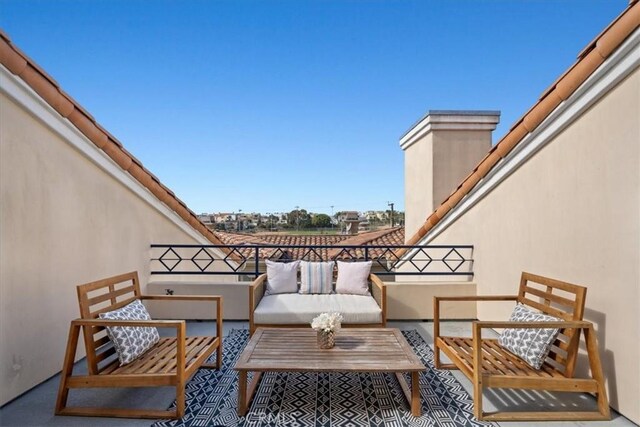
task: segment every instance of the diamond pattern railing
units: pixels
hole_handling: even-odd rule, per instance
[[[408,276],[462,276],[473,277],[473,245],[361,245],[357,246],[339,245],[259,245],[255,244],[237,245],[181,245],[153,244],[151,248],[151,274],[166,274],[248,275],[256,277],[266,271],[265,260],[288,262],[295,260],[316,261],[338,260],[343,261],[372,261],[372,271],[379,275]],[[404,255],[398,255],[399,250],[404,250]]]

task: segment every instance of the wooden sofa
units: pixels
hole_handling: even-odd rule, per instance
[[[284,323],[276,322],[262,323],[256,320],[254,314],[265,294],[267,274],[262,274],[249,286],[249,326],[251,335],[259,327],[283,327],[287,328],[296,327],[310,327],[310,323]],[[386,310],[387,306],[386,299],[386,287],[383,281],[375,274],[369,274],[369,282],[371,297],[377,304],[381,312],[381,316],[379,321],[372,323],[355,323],[343,322],[343,327],[386,327]],[[304,299],[310,295],[304,295],[296,294],[296,298]],[[327,310],[326,308],[318,307],[318,314]],[[348,313],[342,313],[343,315]]]
[[[220,368],[222,363],[222,298],[218,296],[205,296],[141,295],[137,271],[102,280],[78,286],[77,291],[81,317],[71,322],[55,411],[56,415],[101,416],[136,418],[182,418],[185,410],[185,384],[198,368]],[[216,315],[216,336],[187,337],[185,320],[149,320],[129,321],[99,319],[99,314],[121,308],[136,299],[166,301],[209,301],[215,303]],[[172,410],[162,410],[94,407],[67,407],[68,392],[72,388],[112,387],[154,387],[173,386],[176,390],[176,408]],[[176,329],[176,336],[161,338],[159,342],[131,363],[121,367],[112,343],[106,334],[105,326],[141,326]],[[81,328],[86,350],[87,374],[73,375],[74,362]],[[218,351],[215,365],[204,363],[214,351]]]
[[[460,369],[474,384],[474,414],[477,419],[492,421],[557,420],[610,420],[610,414],[595,332],[592,323],[582,320],[585,304],[586,288],[552,279],[527,273],[522,273],[518,295],[497,296],[434,297],[434,362],[437,369]],[[440,304],[444,301],[515,301],[548,315],[563,319],[558,322],[542,322],[474,321],[472,327],[472,338],[440,336]],[[484,413],[482,406],[482,393],[484,388],[506,388],[574,392],[588,392],[597,395],[598,411],[584,411],[504,412]],[[500,346],[497,339],[482,338],[482,330],[488,328],[562,328],[541,370],[532,368],[517,356]],[[584,335],[592,378],[575,380],[574,375],[579,347],[581,331]],[[440,350],[454,363],[444,365],[440,360]]]

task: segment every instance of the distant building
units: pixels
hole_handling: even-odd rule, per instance
[[[212,226],[215,222],[215,220],[214,215],[213,215],[206,213],[202,213],[204,214],[197,215],[198,219],[203,223],[208,226]]]
[[[234,213],[218,213],[213,215],[214,217],[214,222],[217,223],[224,223],[229,222],[236,221],[236,214]]]
[[[359,212],[355,211],[345,211],[337,213],[336,218],[338,222],[353,221],[354,221],[358,220],[360,216]]]
[[[385,221],[387,218],[385,211],[366,211],[363,216],[369,221],[371,222],[380,221]]]

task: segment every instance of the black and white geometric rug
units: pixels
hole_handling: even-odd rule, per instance
[[[223,367],[220,371],[200,369],[186,386],[186,415],[180,420],[155,422],[152,427],[259,426],[299,426],[328,427],[365,426],[490,426],[495,424],[476,421],[473,417],[473,400],[449,371],[436,371],[433,367],[433,351],[416,330],[403,331],[404,336],[428,369],[420,377],[420,390],[422,405],[422,415],[418,417],[411,416],[408,404],[394,375],[379,373],[264,373],[254,396],[248,414],[241,419],[237,414],[237,372],[232,369],[238,357],[248,340],[248,330],[233,330],[224,341],[224,356]]]

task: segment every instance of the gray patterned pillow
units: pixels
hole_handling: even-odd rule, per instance
[[[503,331],[499,338],[499,344],[521,358],[532,367],[536,369],[540,369],[548,354],[551,346],[559,332],[559,328],[508,328]],[[509,321],[520,322],[531,322],[560,321],[560,319],[537,312],[533,311],[522,304],[518,303],[510,317]]]
[[[156,327],[106,326],[107,335],[113,343],[117,353],[121,366],[130,363],[157,343],[160,339],[158,331]],[[118,310],[102,313],[98,316],[102,319],[119,320],[151,320],[150,315],[140,300],[134,300],[134,301]]]

